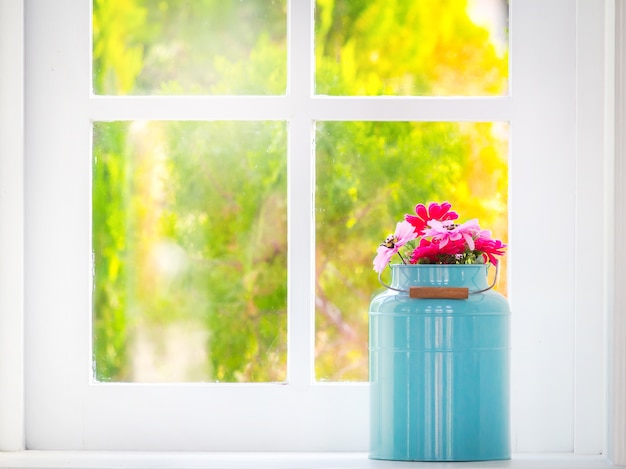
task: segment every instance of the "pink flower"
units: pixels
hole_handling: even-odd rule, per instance
[[[426,208],[424,204],[417,204],[415,208],[416,215],[405,215],[405,220],[414,226],[415,231],[420,235],[424,233],[422,232],[427,228],[429,220],[437,220],[441,221],[458,219],[458,214],[453,211],[449,211],[451,207],[451,204],[447,202],[443,202],[442,204],[432,203]]]
[[[419,263],[420,260],[427,260],[428,263],[431,263],[439,254],[439,246],[424,238],[422,238],[418,247],[415,248],[412,254],[411,260],[410,260],[412,264]]]
[[[412,225],[406,221],[402,221],[397,223],[396,231],[393,235],[389,235],[383,243],[378,247],[376,256],[373,262],[374,270],[379,273],[385,268],[393,256],[398,253],[399,249],[409,241],[416,238],[417,236]]]
[[[431,220],[427,223],[430,228],[424,231],[424,236],[431,237],[433,241],[437,241],[442,249],[450,241],[457,241],[464,239],[469,249],[473,251],[475,249],[474,236],[481,232],[477,219],[473,219],[459,225],[450,220],[441,221],[435,220]]]
[[[447,242],[443,246],[438,242],[429,240],[421,237],[419,246],[415,248],[412,254],[410,262],[414,264],[420,263],[420,261],[426,261],[422,263],[449,263],[450,256],[454,257],[463,255],[466,249],[465,240],[463,239]]]
[[[497,266],[498,260],[495,256],[500,256],[505,254],[504,249],[506,248],[506,244],[504,244],[499,240],[494,240],[489,237],[478,237],[475,241],[475,249],[483,254],[483,258],[493,264]]]

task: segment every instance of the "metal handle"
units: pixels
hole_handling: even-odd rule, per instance
[[[408,290],[394,288],[384,282],[381,277],[382,271],[378,273],[378,278],[381,285],[388,289],[395,291],[409,294],[411,298],[430,299],[438,299],[442,298],[449,299],[467,299],[469,294],[477,294],[485,292],[495,287],[499,274],[499,264],[495,264],[496,270],[492,284],[486,288],[479,290],[470,291],[466,288],[448,287],[412,287]]]

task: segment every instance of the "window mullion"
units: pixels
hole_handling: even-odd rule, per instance
[[[225,97],[203,96],[169,96],[127,97],[97,96],[90,99],[91,115],[94,120],[153,120],[157,119],[170,120],[283,120],[287,118],[289,111],[289,101],[287,97],[281,96],[262,97],[258,96],[231,96]]]
[[[312,112],[316,119],[339,121],[343,120],[384,121],[427,121],[452,122],[509,121],[511,117],[511,97],[472,98],[458,97],[451,98],[413,97],[338,97],[316,96],[311,103]]]
[[[314,240],[312,235],[313,191],[313,172],[312,121],[310,106],[312,89],[313,59],[312,26],[313,0],[299,1],[291,0],[288,5],[288,98],[290,110],[288,158],[289,176],[289,300],[288,375],[290,383],[298,387],[307,387],[313,378],[313,349],[314,323],[312,315],[313,276],[314,262],[313,264]]]

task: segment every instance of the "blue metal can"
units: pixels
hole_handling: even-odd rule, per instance
[[[418,461],[465,461],[510,459],[509,361],[510,345],[510,309],[506,299],[487,283],[487,265],[392,265],[392,283],[372,299],[370,306],[370,459]]]

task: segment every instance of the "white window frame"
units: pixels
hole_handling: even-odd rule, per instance
[[[23,174],[24,143],[23,100],[24,78],[23,64],[24,48],[23,1],[0,2],[0,104],[0,172],[0,450],[16,450],[24,448],[24,360],[23,319],[24,315],[23,288],[23,260],[24,187]]]
[[[327,115],[325,106],[336,99],[310,97],[310,63],[291,62],[293,106],[280,99],[256,99],[252,110],[265,118],[291,116],[290,153],[308,159],[311,119],[512,120],[514,147],[511,182],[511,262],[517,264],[511,275],[511,298],[514,314],[514,353],[513,403],[514,450],[520,451],[571,451],[584,454],[604,451],[604,424],[609,423],[608,447],[618,458],[624,454],[624,428],[608,417],[614,409],[624,409],[624,357],[609,349],[613,371],[607,412],[604,403],[605,376],[604,326],[623,322],[624,311],[613,285],[612,236],[599,240],[588,228],[590,212],[597,215],[597,224],[613,233],[612,211],[624,206],[613,200],[613,166],[612,154],[611,61],[604,54],[611,51],[611,20],[622,0],[577,0],[577,12],[564,0],[541,4],[553,21],[531,14],[530,2],[513,2],[513,96],[504,100],[480,98],[481,113],[472,112],[477,100],[437,100],[417,110],[400,99],[355,99],[338,114]],[[65,323],[42,316],[48,295],[29,296],[45,279],[46,271],[38,272],[40,257],[61,246],[45,246],[37,233],[49,227],[49,238],[63,244],[62,235],[54,229],[55,213],[48,213],[31,190],[49,178],[69,176],[40,157],[44,145],[29,134],[24,185],[23,133],[21,96],[24,90],[21,63],[24,0],[11,0],[0,3],[0,103],[0,285],[0,450],[33,447],[96,449],[158,449],[147,440],[131,442],[123,431],[118,442],[93,443],[99,437],[86,431],[83,419],[106,417],[117,405],[89,408],[91,398],[56,384],[78,379],[71,370],[68,377],[41,367],[42,352],[31,349],[43,336],[88,329],[71,318]],[[367,427],[366,387],[362,385],[311,385],[312,365],[309,342],[291,340],[290,350],[303,366],[289,368],[291,390],[279,397],[296,404],[327,436],[323,440],[303,428],[279,431],[276,427],[288,428],[293,414],[266,407],[265,437],[253,438],[250,446],[237,439],[218,449],[365,450]],[[553,278],[526,257],[522,247],[530,227],[537,221],[529,207],[542,205],[525,187],[531,181],[544,187],[566,167],[565,192],[553,191],[557,202],[574,195],[574,203],[564,203],[567,222],[575,219],[575,235],[553,238],[574,258],[557,268],[566,278],[555,286]],[[104,100],[85,110],[85,95],[60,105],[55,96],[45,96],[46,81],[69,78],[61,72],[73,70],[62,54],[33,63],[26,56],[26,129],[41,129],[69,108],[97,119],[115,118],[115,110]],[[516,64],[524,60],[540,60],[551,71],[552,49],[560,46],[532,42],[543,27],[553,27],[557,16],[561,22],[578,24],[561,41],[578,40],[577,55],[562,58],[576,80],[568,81],[560,95],[563,108],[529,109],[534,101],[525,99],[542,80],[556,79],[551,75],[516,78]],[[525,132],[542,137],[542,132],[518,116],[535,111],[538,120],[554,125],[552,132],[574,125],[577,141],[562,141],[574,163],[553,143],[542,149]],[[290,157],[291,190],[300,191],[296,198],[309,209],[312,181],[308,168]],[[184,445],[201,445],[227,432],[240,433],[250,423],[243,419],[229,427],[202,433],[206,428],[193,429]],[[293,226],[290,239],[293,252],[310,250],[312,220],[305,218]],[[289,333],[292,337],[313,337],[310,316],[292,314]],[[147,409],[156,409],[167,394],[156,387],[135,386],[128,389],[141,392]],[[300,273],[290,273],[290,289],[306,289],[311,283],[311,265],[303,264]],[[222,398],[250,392],[262,396],[272,385],[225,386]],[[191,117],[200,119],[216,117],[206,106],[219,104],[220,99],[201,98]],[[292,1],[291,21],[303,25],[311,3]],[[173,99],[168,118],[189,118],[186,98]],[[595,269],[588,269],[587,247],[591,241],[606,254]],[[360,415],[344,415],[332,422],[324,420],[352,401],[363,410]],[[51,300],[61,300],[71,310],[80,310],[81,299],[48,290]],[[116,102],[134,118],[150,118],[148,106],[138,114],[132,100],[120,99]],[[311,42],[310,27],[292,29],[292,40],[306,48]],[[47,443],[37,427],[41,421],[53,421],[58,437]],[[557,289],[554,295],[540,293],[539,305],[524,296],[525,290],[539,290],[548,283]],[[72,362],[85,344],[60,345],[60,356]],[[536,378],[532,385],[520,381],[516,371],[523,367],[534,367]],[[569,355],[563,362],[572,366],[552,370],[544,363],[562,352]],[[67,39],[84,38],[83,30],[70,22],[62,28]],[[49,143],[73,145],[73,137],[60,129],[61,136],[46,134]],[[308,311],[308,300],[291,295],[289,311]],[[42,20],[49,14],[61,23],[65,20],[45,8],[45,2],[26,2],[27,9],[37,4]],[[52,112],[29,116],[30,103],[51,105]],[[556,172],[548,175],[533,173],[537,161],[545,161]],[[66,268],[79,279],[86,267],[70,263]],[[564,300],[563,289],[575,293],[565,311],[558,300]],[[533,396],[530,408],[515,404],[528,392]],[[518,310],[533,316],[535,323],[519,321]],[[525,343],[533,325],[545,329]],[[546,440],[541,428],[559,433],[557,438]],[[48,2],[51,10],[76,2]],[[231,415],[219,404],[213,408],[226,419]],[[190,386],[191,394],[206,392],[206,386]],[[66,229],[85,230],[71,220]],[[22,274],[26,270],[26,298],[24,302]],[[115,393],[122,387],[94,387]],[[23,222],[27,224],[24,262]],[[175,420],[176,409],[164,410]],[[43,87],[35,86],[31,80],[43,80]],[[545,418],[556,409],[559,418]],[[141,420],[150,424],[150,411]],[[292,203],[289,215],[298,216]],[[259,410],[257,404],[241,411]],[[36,396],[45,388],[46,398]],[[558,339],[564,329],[567,340]],[[562,109],[574,111],[563,117]],[[577,97],[576,109],[569,101]],[[26,401],[27,419],[22,417]],[[71,164],[85,164],[69,158]],[[51,398],[57,409],[49,408]],[[615,176],[624,180],[623,171]]]

